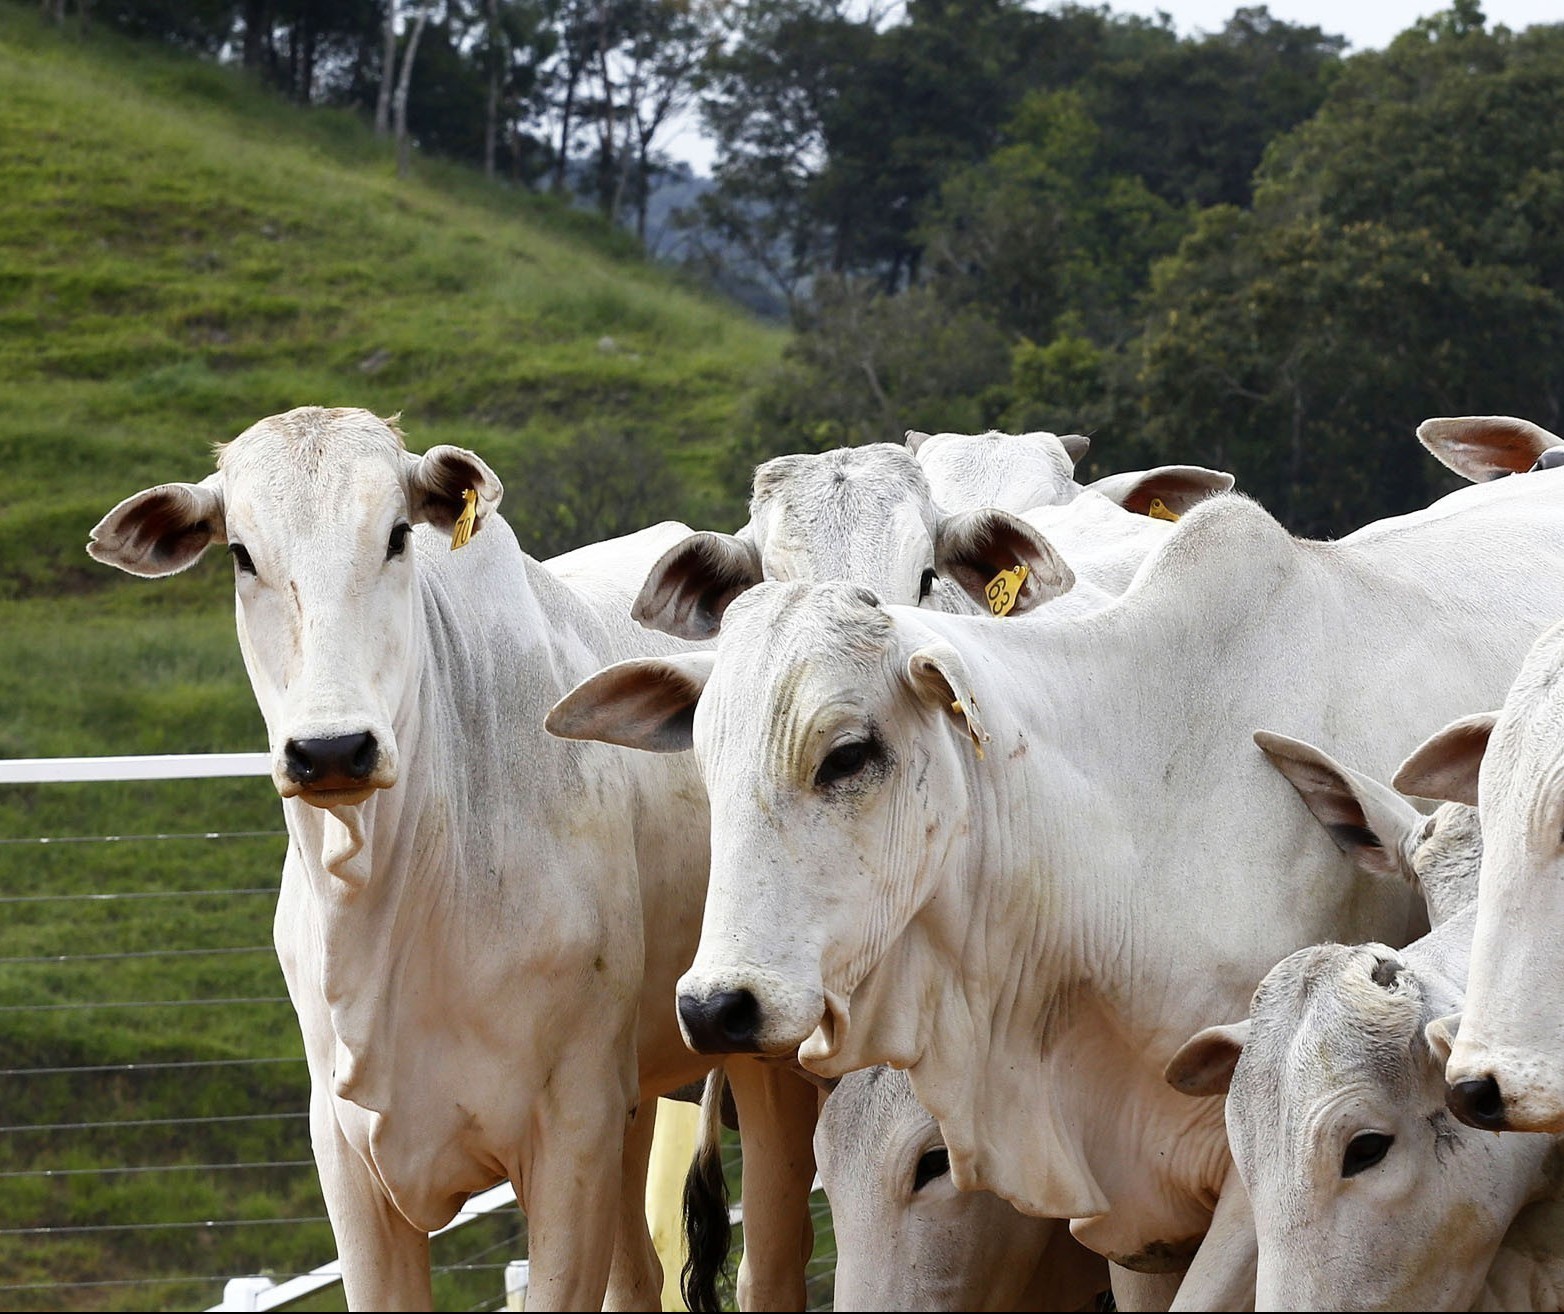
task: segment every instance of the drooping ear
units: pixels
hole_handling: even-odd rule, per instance
[[[1087,435],[1075,434],[1058,435],[1058,437],[1072,463],[1078,465],[1080,461],[1088,452],[1090,445],[1090,439]]]
[[[694,710],[717,658],[714,652],[700,652],[659,659],[634,659],[613,664],[577,685],[553,706],[545,719],[545,729],[556,737],[597,741],[657,752],[676,752],[691,748]]]
[[[92,529],[86,551],[96,560],[144,577],[162,577],[188,569],[211,544],[223,542],[226,536],[221,475],[215,473],[198,484],[170,483],[145,490],[119,503]]]
[[[464,492],[470,489],[476,493],[474,535],[482,529],[487,518],[498,506],[503,495],[503,485],[493,470],[476,454],[466,449],[442,444],[431,448],[421,457],[408,455],[406,478],[410,516],[416,522],[425,522],[444,532],[449,532],[466,505]]]
[[[1338,847],[1366,872],[1411,880],[1415,877],[1403,860],[1403,841],[1425,819],[1408,801],[1377,781],[1343,766],[1324,751],[1305,742],[1260,729],[1252,736],[1274,767],[1289,781]]]
[[[987,609],[986,590],[1000,572],[1024,564],[1028,573],[1020,587],[1011,615],[1028,611],[1067,592],[1075,583],[1074,572],[1039,531],[1012,513],[993,508],[943,516],[936,531],[934,567],[938,574],[950,579]]]
[[[907,449],[915,455],[919,449],[931,436],[927,433],[910,429],[905,432],[904,439]]]
[[[670,548],[653,566],[632,606],[632,616],[645,627],[690,640],[710,639],[718,633],[723,613],[732,600],[763,580],[760,558],[753,543],[739,536],[704,531],[695,533]]]
[[[1499,712],[1473,714],[1454,721],[1425,741],[1404,760],[1392,780],[1394,787],[1403,793],[1417,797],[1463,803],[1473,806],[1478,805],[1478,780],[1481,763]]]
[[[1251,1022],[1247,1019],[1239,1023],[1209,1027],[1197,1033],[1176,1052],[1165,1068],[1165,1080],[1180,1092],[1195,1098],[1227,1093],[1248,1036]]]
[[[1527,420],[1504,415],[1430,418],[1417,427],[1417,437],[1427,450],[1446,466],[1470,481],[1485,482],[1505,474],[1529,472],[1543,454],[1553,448],[1564,447],[1564,439]]]
[[[1160,501],[1163,507],[1176,517],[1181,516],[1202,499],[1216,493],[1229,491],[1234,485],[1234,475],[1197,466],[1168,465],[1140,471],[1123,472],[1094,481],[1086,487],[1103,495],[1135,514],[1147,515],[1151,513],[1153,501]]]
[[[1447,1064],[1458,1032],[1462,1014],[1458,1012],[1432,1020],[1424,1027],[1424,1038],[1437,1063],[1442,1067]]]
[[[947,715],[959,719],[974,742],[978,756],[982,757],[982,747],[990,738],[983,724],[977,700],[965,662],[955,648],[945,641],[937,641],[913,652],[908,659],[908,677],[917,697]]]

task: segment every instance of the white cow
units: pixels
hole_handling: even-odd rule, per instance
[[[1564,440],[1530,421],[1508,416],[1437,417],[1424,421],[1417,430],[1419,440],[1444,465],[1473,482],[1483,482],[1506,475],[1553,468],[1564,463]]]
[[[675,544],[650,570],[632,608],[636,618],[651,628],[694,640],[714,636],[723,610],[736,595],[764,580],[853,580],[892,601],[974,613],[986,609],[983,592],[998,573],[1024,563],[1030,576],[1020,587],[1016,611],[1025,611],[1069,587],[1059,555],[1024,521],[1005,511],[977,508],[950,516],[934,505],[921,466],[904,447],[874,444],[775,458],[758,466],[753,479],[750,521],[734,535],[702,530]],[[1071,607],[1106,603],[1107,595],[1083,588]]]
[[[991,1189],[1032,1214],[1071,1218],[1077,1239],[1127,1269],[1176,1274],[1212,1230],[1214,1256],[1243,1235],[1229,1226],[1221,1193],[1230,1166],[1219,1101],[1183,1101],[1162,1080],[1166,1060],[1211,1015],[1237,1015],[1264,972],[1297,946],[1326,938],[1405,940],[1414,929],[1410,894],[1357,876],[1247,739],[1250,726],[1272,725],[1333,742],[1384,775],[1424,728],[1493,701],[1548,618],[1564,610],[1564,502],[1546,475],[1465,489],[1416,514],[1376,524],[1334,544],[1296,541],[1248,498],[1220,494],[1193,509],[1119,602],[1085,617],[995,621],[886,606],[854,586],[762,584],[730,604],[715,653],[617,664],[583,684],[548,715],[552,732],[651,748],[694,746],[712,802],[713,868],[699,953],[680,985],[680,1021],[697,1049],[792,1054],[826,1077],[883,1062],[909,1068],[915,1094],[940,1122],[958,1187]]]
[[[1469,716],[1441,731],[1409,758],[1396,782],[1398,788],[1480,804],[1485,843],[1471,969],[1464,1010],[1441,1025],[1453,1039],[1447,1071],[1450,1108],[1467,1123],[1490,1130],[1564,1132],[1564,995],[1558,966],[1564,953],[1564,900],[1559,879],[1564,866],[1560,836],[1564,821],[1564,625],[1563,621],[1542,635],[1525,659],[1499,712]]]
[[[916,1101],[907,1073],[881,1066],[847,1074],[822,1103],[815,1135],[816,1163],[830,1205],[837,1255],[832,1303],[835,1310],[1085,1310],[1108,1286],[1107,1263],[1073,1239],[1063,1222],[1026,1215],[987,1191],[957,1191],[949,1175],[949,1158],[934,1118]]]
[[[1466,979],[1482,840],[1475,809],[1451,803],[1426,817],[1383,785],[1349,770],[1311,745],[1261,732],[1256,738],[1338,845],[1367,873],[1422,881],[1433,931],[1400,952],[1382,944],[1324,944],[1298,950],[1265,975],[1244,1022],[1207,1028],[1191,1039],[1169,1063],[1168,1079],[1195,1097],[1227,1092],[1226,1119],[1233,1158],[1250,1200],[1258,1236],[1257,1309],[1465,1310],[1482,1307],[1556,1309],[1564,1267],[1564,1227],[1556,1199],[1557,1145],[1547,1136],[1499,1137],[1462,1126],[1445,1110],[1444,1047],[1424,1037],[1431,1023],[1459,1007]],[[1550,1234],[1531,1216],[1511,1243],[1508,1234],[1523,1210],[1537,1202],[1554,1225]],[[1525,1296],[1514,1281],[1522,1268],[1543,1290]],[[1497,1263],[1500,1290],[1487,1286]]]
[[[94,528],[91,555],[135,574],[158,577],[188,568],[214,543],[233,556],[239,642],[267,731],[290,839],[275,922],[276,947],[303,1033],[311,1081],[311,1136],[352,1308],[427,1308],[431,1300],[427,1234],[450,1220],[469,1194],[510,1178],[528,1218],[532,1303],[541,1308],[596,1308],[614,1257],[614,1302],[655,1308],[660,1282],[641,1207],[654,1097],[699,1076],[711,1066],[682,1045],[672,1004],[674,981],[691,958],[706,874],[705,801],[699,778],[684,758],[636,760],[545,736],[542,715],[559,694],[608,658],[675,648],[628,619],[633,582],[683,525],[632,536],[617,597],[600,581],[594,602],[524,554],[497,511],[501,481],[473,452],[443,445],[413,456],[393,426],[362,410],[303,408],[260,421],[220,450],[217,471],[197,484],[162,484],[123,501]],[[806,1217],[814,1091],[800,1117],[766,1120],[773,1076],[752,1063],[732,1073],[738,1100],[755,1104],[756,1163],[781,1164],[772,1222],[759,1204],[759,1228],[788,1234],[790,1269],[761,1283],[751,1302],[794,1308],[803,1296],[798,1220]],[[451,551],[464,508],[471,509],[471,544]]]
[[[1197,466],[1169,465],[1109,475],[1084,486],[1074,479],[1074,466],[1089,448],[1089,439],[1081,435],[1057,435],[1044,431],[1011,435],[992,430],[981,434],[942,433],[933,435],[908,430],[904,441],[924,469],[935,503],[951,513],[993,506],[1019,515],[1040,508],[1068,504],[1089,488],[1136,515],[1151,515],[1154,501],[1161,501],[1160,513],[1178,516],[1212,493],[1229,491],[1234,483],[1233,475]]]
[[[909,431],[906,441],[925,471],[932,500],[947,514],[992,507],[1015,513],[1041,533],[1070,566],[1077,578],[1115,597],[1126,589],[1143,560],[1166,538],[1174,521],[1205,497],[1232,489],[1233,475],[1196,466],[1170,465],[1112,475],[1083,486],[1073,480],[1073,463],[1085,452],[1087,440],[1079,435],[1056,436],[1046,432],[1012,435],[993,432],[976,435],[945,433],[932,436]],[[882,593],[884,601],[901,600]]]

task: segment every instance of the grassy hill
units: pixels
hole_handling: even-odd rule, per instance
[[[412,449],[448,441],[477,449],[506,481],[505,515],[540,555],[630,525],[599,522],[570,479],[620,475],[628,493],[604,504],[604,513],[733,527],[744,491],[725,456],[747,391],[777,356],[781,335],[654,267],[591,216],[428,160],[398,181],[390,149],[348,113],[291,108],[232,71],[95,33],[84,42],[40,26],[35,5],[0,0],[0,626],[0,757],[260,749],[265,739],[234,641],[229,570],[222,560],[152,584],[92,564],[83,549],[90,526],[120,498],[156,482],[199,479],[211,470],[209,448],[264,416],[301,404],[358,405],[401,416]],[[255,1107],[293,1116],[306,1108],[297,1032],[268,941],[282,845],[278,804],[265,781],[0,787],[0,1125],[73,1124],[71,1130],[0,1135],[0,1306],[11,1308],[188,1308],[216,1300],[223,1275],[320,1263],[332,1253],[324,1223],[266,1230],[122,1228],[173,1218],[307,1219],[322,1212],[300,1121],[188,1124]],[[478,1251],[476,1286],[443,1278],[441,1307],[466,1307],[499,1291],[495,1262],[516,1255],[514,1214]],[[81,1169],[155,1162],[186,1169],[104,1177]],[[213,832],[238,838],[105,842],[96,837]],[[276,1169],[229,1172],[210,1167],[236,1159],[275,1161]],[[206,1282],[145,1287],[146,1277],[211,1274]],[[178,1118],[125,1132],[81,1124]],[[220,996],[256,1002],[208,1010],[187,1001]],[[91,1077],[27,1069],[102,1067]],[[199,1064],[137,1073],[122,1064]],[[260,1057],[273,1066],[223,1066]]]

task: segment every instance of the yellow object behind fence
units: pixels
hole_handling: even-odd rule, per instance
[[[663,1268],[662,1310],[683,1312],[686,1308],[680,1289],[680,1277],[685,1255],[685,1243],[682,1226],[682,1194],[686,1174],[694,1152],[700,1120],[700,1105],[659,1098],[647,1179],[646,1212],[651,1238]]]

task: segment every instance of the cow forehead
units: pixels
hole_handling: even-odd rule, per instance
[[[881,1065],[846,1074],[827,1098],[820,1111],[821,1141],[840,1155],[861,1159],[882,1156],[890,1137],[911,1127],[925,1132],[935,1121],[916,1100],[907,1074]]]
[[[1017,509],[1031,509],[1030,497],[1058,496],[1070,490],[1074,480],[1074,464],[1057,435],[1044,431],[1015,435],[991,431],[982,435],[935,434],[920,447],[919,458],[933,478],[931,482],[956,481],[983,489],[1001,505],[1011,504],[1004,496],[1006,490],[1016,485],[1018,499],[1029,503]]]
[[[757,735],[782,770],[794,765],[803,745],[802,737],[823,711],[863,707],[883,679],[895,635],[893,620],[870,591],[850,583],[764,582],[739,597],[727,609],[718,643],[718,659],[696,719],[709,721],[719,742],[753,742]]]
[[[935,519],[927,477],[915,457],[903,447],[887,444],[872,444],[861,447],[840,449],[818,454],[792,455],[764,463],[756,472],[751,507],[752,518],[762,520],[776,519],[789,526],[808,525],[820,521],[853,524],[865,517],[884,518],[889,507],[911,507],[932,535]]]
[[[1294,952],[1269,972],[1256,993],[1249,1036],[1233,1080],[1234,1094],[1262,1110],[1280,1110],[1284,1127],[1305,1125],[1315,1105],[1350,1084],[1403,1093],[1415,1082],[1410,1059],[1425,1020],[1425,995],[1418,973],[1385,946],[1325,944]]]
[[[345,506],[363,501],[364,491],[377,485],[399,491],[404,447],[400,433],[392,424],[363,409],[304,407],[261,420],[218,449],[217,458],[230,508],[247,503],[267,505],[291,516],[306,507],[311,518],[319,515],[321,503],[329,500]]]

